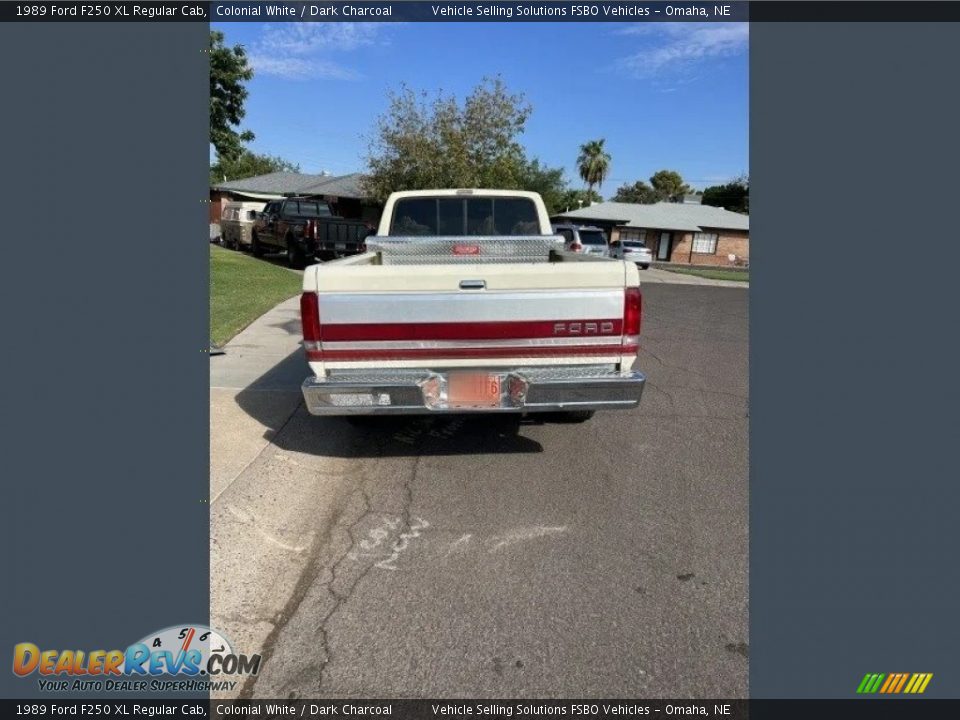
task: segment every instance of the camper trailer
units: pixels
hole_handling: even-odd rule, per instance
[[[223,245],[234,249],[249,249],[251,245],[251,232],[258,214],[263,211],[265,201],[230,201],[225,204],[220,222]]]

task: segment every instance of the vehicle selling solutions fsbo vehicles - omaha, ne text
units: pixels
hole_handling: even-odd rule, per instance
[[[446,412],[563,412],[575,419],[587,419],[595,410],[637,407],[646,378],[632,368],[637,356],[641,319],[639,272],[635,264],[563,250],[563,238],[553,234],[541,196],[531,192],[474,189],[406,191],[389,196],[376,236],[366,238],[368,253],[305,269],[301,306],[304,346],[312,375],[301,387],[309,411],[316,415],[390,414]]]

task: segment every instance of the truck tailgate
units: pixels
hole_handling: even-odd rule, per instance
[[[634,265],[615,261],[448,265],[320,265],[307,268],[304,279],[304,295],[316,294],[319,337],[306,340],[308,359],[318,377],[341,368],[506,367],[522,365],[599,365],[632,362],[637,352],[637,337],[624,335],[625,286],[637,287],[639,275]]]

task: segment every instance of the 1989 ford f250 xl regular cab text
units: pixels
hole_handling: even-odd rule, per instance
[[[304,347],[313,375],[301,386],[308,410],[315,415],[398,414],[448,412],[560,412],[582,421],[599,409],[626,409],[638,406],[646,378],[631,368],[638,354],[641,319],[639,272],[633,263],[563,251],[563,238],[553,235],[543,201],[537,193],[475,189],[406,191],[389,196],[376,235],[367,238],[367,253],[305,269],[301,307]]]

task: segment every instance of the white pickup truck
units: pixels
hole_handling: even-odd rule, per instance
[[[640,275],[634,263],[563,251],[563,238],[553,234],[542,199],[535,192],[467,189],[396,192],[388,199],[376,235],[366,238],[367,253],[310,267],[305,270],[301,306],[304,346],[312,374],[301,386],[307,409],[314,415],[510,412],[515,413],[562,412],[577,420],[588,419],[597,409],[624,409],[638,406],[646,378],[632,368],[637,356],[641,321]]]

